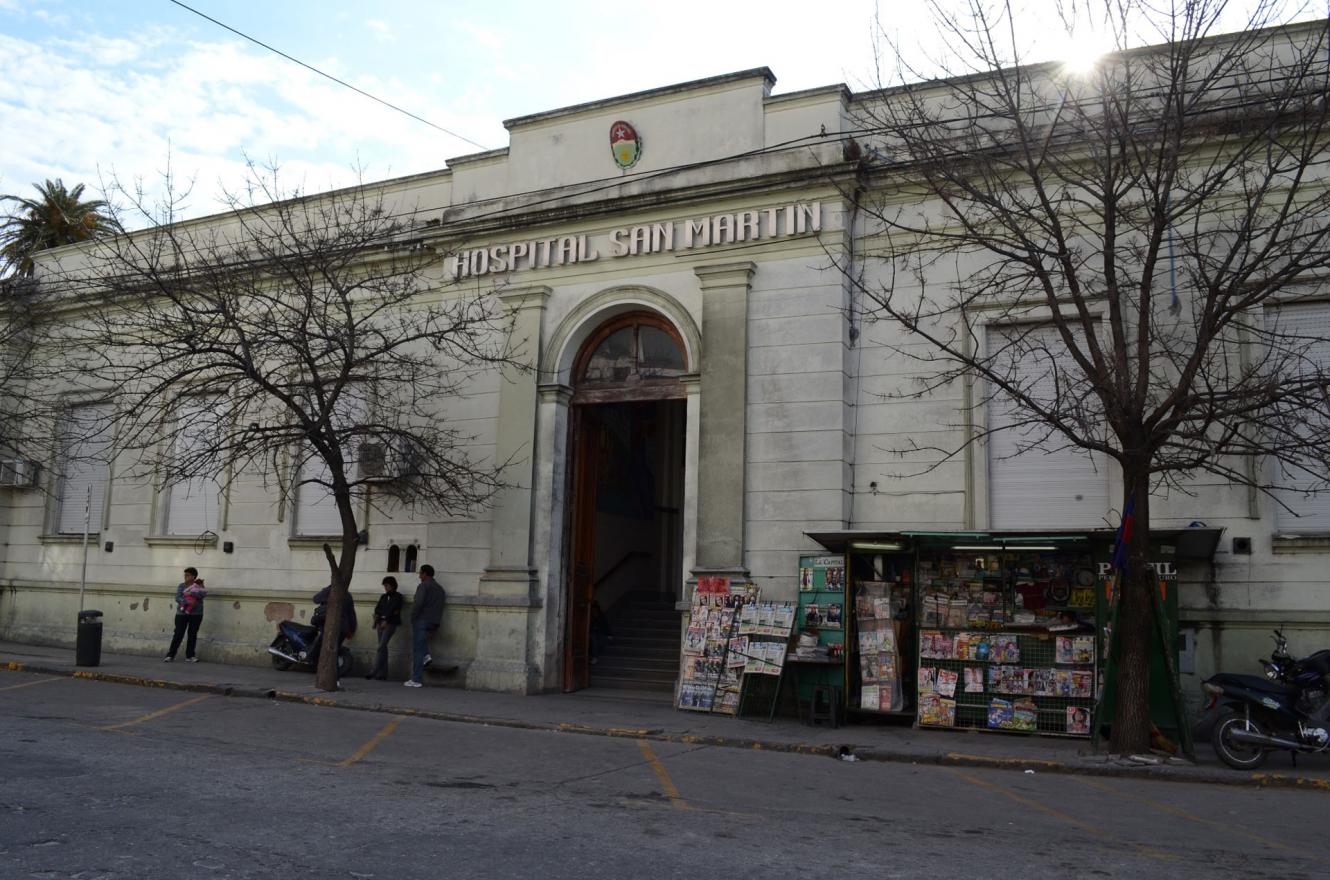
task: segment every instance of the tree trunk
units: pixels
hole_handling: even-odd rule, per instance
[[[325,691],[336,691],[338,687],[337,658],[340,636],[343,626],[343,611],[345,604],[352,601],[349,596],[349,586],[354,568],[358,544],[357,535],[353,532],[349,535],[343,534],[340,557],[334,557],[329,543],[322,545],[329,565],[331,589],[325,621],[323,642],[317,666],[316,686]]]
[[[1148,462],[1124,463],[1124,511],[1134,496],[1134,520],[1127,546],[1125,571],[1119,575],[1121,595],[1117,622],[1116,667],[1116,699],[1111,736],[1114,751],[1123,754],[1135,754],[1148,751],[1151,744],[1151,724],[1149,706],[1149,666],[1155,612],[1149,590],[1157,589],[1156,577],[1149,564],[1150,495]]]

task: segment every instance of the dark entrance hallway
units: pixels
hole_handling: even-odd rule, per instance
[[[675,605],[682,580],[682,512],[686,408],[682,385],[683,355],[672,329],[652,316],[635,314],[608,323],[588,342],[579,365],[572,422],[571,589],[565,649],[565,691],[589,686],[672,692],[678,671],[679,617]]]

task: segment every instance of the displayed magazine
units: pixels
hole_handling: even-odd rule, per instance
[[[892,620],[895,616],[890,597],[878,597],[873,600],[873,616],[881,620]]]
[[[756,634],[757,622],[757,605],[751,603],[744,605],[740,612],[740,624],[738,632],[741,635]]]
[[[1094,661],[1094,637],[1090,635],[1078,635],[1076,636],[1057,636],[1055,640],[1055,662],[1061,664],[1088,664]]]
[[[1055,675],[1055,670],[1048,668],[1037,668],[1032,670],[1031,679],[1031,687],[1034,694],[1040,696],[1056,696]]]
[[[919,703],[919,724],[929,726],[942,726],[949,727],[954,726],[956,702],[934,693],[920,694]]]
[[[1066,732],[1070,734],[1083,735],[1089,735],[1091,731],[1090,716],[1090,709],[1083,707],[1068,706],[1066,710]]]
[[[746,664],[748,652],[749,640],[746,636],[742,636],[729,639],[727,662],[728,667],[741,667]]]
[[[1037,706],[1032,700],[1024,699],[1013,702],[1012,729],[1023,731],[1035,731],[1037,723]]]
[[[994,637],[989,657],[995,662],[1006,663],[1015,663],[1020,661],[1020,652],[1019,643],[1016,636],[1008,634],[999,634]]]
[[[959,677],[957,671],[946,669],[938,669],[936,676],[936,691],[941,695],[950,698],[955,696],[956,689]]]
[[[1093,673],[1088,670],[1072,670],[1072,680],[1071,695],[1074,697],[1089,697],[1094,695],[1094,684]]]

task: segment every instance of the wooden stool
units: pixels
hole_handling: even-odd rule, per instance
[[[834,728],[838,728],[842,723],[842,690],[839,686],[825,685],[816,685],[813,690],[809,708],[808,724],[813,725],[825,723]]]

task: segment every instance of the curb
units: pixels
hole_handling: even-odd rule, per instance
[[[1102,763],[1079,764],[1047,759],[1002,757],[951,752],[925,754],[868,748],[857,750],[851,745],[826,745],[697,734],[670,734],[659,729],[606,727],[566,722],[536,722],[461,713],[423,710],[381,704],[367,705],[343,702],[334,697],[315,696],[271,688],[256,688],[210,683],[187,683],[127,674],[76,670],[8,660],[0,665],[3,670],[41,673],[101,682],[257,699],[264,699],[356,711],[417,717],[439,721],[526,730],[730,748],[835,758],[850,752],[861,761],[1040,772],[1061,774],[1142,779],[1159,781],[1330,792],[1330,779],[1270,773],[1195,773],[1187,768],[1172,769],[1161,765],[1132,766]]]

